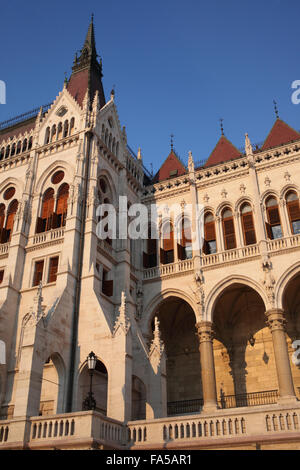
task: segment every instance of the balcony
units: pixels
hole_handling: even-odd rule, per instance
[[[53,242],[58,242],[63,241],[65,228],[64,227],[60,227],[60,228],[53,229],[46,232],[39,233],[34,235],[30,237],[28,244],[28,245],[32,246],[43,245],[46,243]]]
[[[148,280],[156,278],[165,277],[171,275],[176,275],[180,274],[184,272],[193,271],[194,267],[194,261],[191,259],[187,259],[189,260],[180,261],[176,263],[172,263],[159,266],[151,268],[144,269],[144,280]]]

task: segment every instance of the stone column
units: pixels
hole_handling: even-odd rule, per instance
[[[280,309],[271,309],[266,312],[267,320],[267,324],[272,334],[273,346],[274,351],[278,382],[279,392],[279,403],[288,402],[292,400],[296,401],[294,387],[291,370],[285,333],[285,327],[286,321],[284,311]]]
[[[213,335],[212,322],[207,321],[203,321],[196,324],[197,332],[199,339],[199,345],[201,368],[203,395],[204,402],[203,411],[215,411],[217,408],[217,397],[216,384],[214,360],[213,347]]]

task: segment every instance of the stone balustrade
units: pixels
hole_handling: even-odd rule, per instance
[[[16,419],[0,421],[0,449],[15,449],[19,448],[40,449],[51,449],[55,448],[68,449],[100,448],[107,449],[144,449],[185,448],[188,441],[188,448],[195,448],[232,445],[234,441],[238,445],[254,442],[274,442],[278,439],[292,440],[300,442],[300,402],[299,405],[280,405],[276,404],[227,410],[219,409],[212,413],[202,413],[164,418],[128,422],[127,425],[96,412],[88,411],[49,416],[42,416],[25,419]]]
[[[63,226],[59,228],[50,230],[46,232],[36,234],[29,239],[29,245],[37,245],[46,243],[52,241],[56,240],[63,239],[65,230]]]

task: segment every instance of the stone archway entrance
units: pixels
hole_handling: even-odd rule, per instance
[[[213,327],[215,332],[214,351],[217,392],[219,407],[228,408],[239,406],[247,406],[276,403],[278,394],[277,374],[273,348],[272,335],[266,324],[265,305],[259,294],[252,288],[244,284],[234,283],[228,287],[222,292],[217,300],[213,314]]]
[[[157,316],[160,323],[161,336],[165,346],[166,357],[167,391],[168,415],[200,412],[202,401],[203,396],[202,391],[199,343],[195,326],[196,321],[194,312],[187,302],[175,296],[168,298],[161,303],[155,315]],[[154,328],[154,320],[152,323],[152,331]]]

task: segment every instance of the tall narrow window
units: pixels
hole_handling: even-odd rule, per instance
[[[0,270],[0,284],[2,284],[4,275],[4,270]]]
[[[17,211],[18,207],[18,202],[17,200],[13,200],[10,204],[8,208],[7,215],[6,223],[5,227],[7,234],[7,241],[10,241],[13,230],[14,221],[15,215]]]
[[[67,210],[68,202],[69,190],[69,186],[67,183],[63,183],[59,189],[58,194],[56,210],[56,213],[54,217],[53,227],[54,228],[65,226],[66,222]]]
[[[227,208],[223,210],[222,216],[223,230],[224,238],[225,250],[228,250],[236,248],[236,241],[233,216],[231,209]]]
[[[266,203],[267,219],[266,226],[267,234],[269,239],[273,239],[282,238],[282,230],[280,216],[279,212],[278,203],[275,197],[271,196],[267,199]]]
[[[109,272],[104,269],[103,270],[102,287],[102,291],[105,295],[110,297],[111,296],[113,295],[113,280],[108,280]]]
[[[33,278],[33,282],[32,286],[38,286],[40,283],[41,280],[42,282],[44,264],[44,260],[39,261],[35,262],[34,274]]]
[[[54,205],[54,192],[53,188],[49,188],[44,194],[42,204],[41,217],[38,218],[37,223],[36,232],[39,233],[47,231],[51,229],[52,228],[52,224]]]
[[[61,121],[58,125],[57,136],[57,140],[59,140],[62,138],[63,130]]]
[[[5,206],[4,204],[0,204],[0,243],[6,243],[7,236],[6,235],[6,231],[4,227],[5,219]]]
[[[181,221],[180,225],[179,242],[177,245],[178,251],[178,259],[183,260],[190,259],[193,257],[192,244],[191,225],[189,219],[185,218]]]
[[[157,241],[155,237],[155,231],[152,235],[151,230],[151,226],[149,223],[148,230],[148,237],[146,241],[147,245],[147,250],[143,254],[143,264],[144,268],[148,268],[157,266]]]
[[[209,254],[216,253],[217,249],[216,242],[216,236],[215,223],[214,219],[213,214],[209,212],[209,213],[205,214],[204,221],[204,239],[203,250],[204,254],[208,255]]]
[[[291,231],[294,234],[299,234],[300,232],[300,211],[299,200],[298,196],[294,191],[290,191],[286,196],[287,207],[289,218],[290,223]]]
[[[58,265],[59,256],[51,258],[50,257],[49,270],[48,279],[48,283],[55,282],[56,282],[57,277]]]
[[[174,261],[174,235],[173,228],[172,224],[168,223],[164,225],[163,230],[163,235],[162,246],[160,254],[160,259],[162,264],[166,264],[173,263]]]
[[[253,215],[251,206],[247,203],[246,203],[241,207],[242,229],[243,227],[244,244],[247,245],[251,245],[256,243],[256,236],[254,224]]]
[[[71,136],[74,132],[74,128],[75,120],[73,117],[70,122],[70,134]]]

